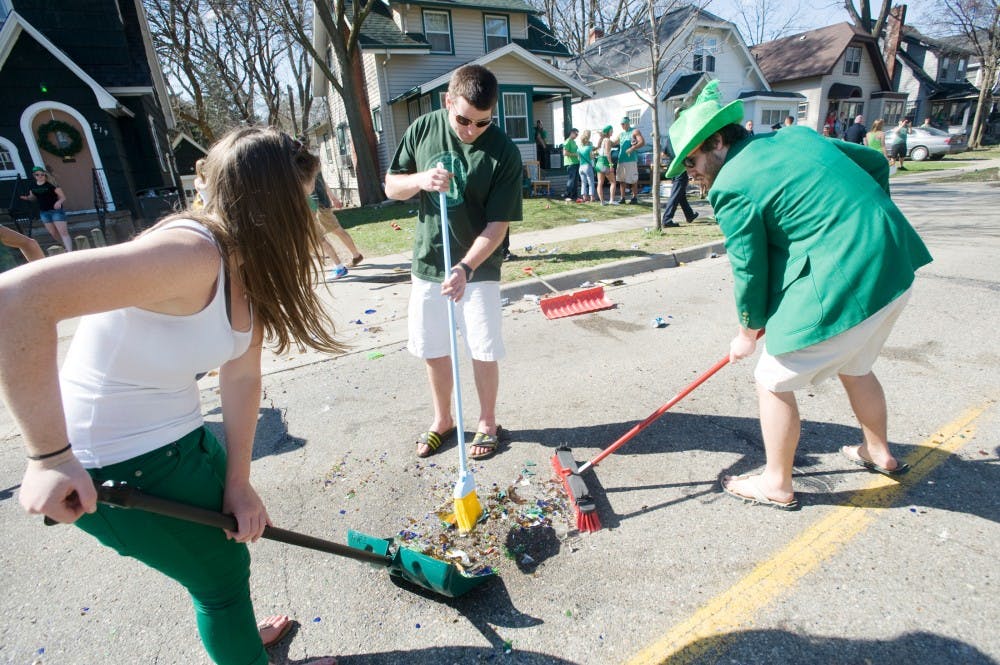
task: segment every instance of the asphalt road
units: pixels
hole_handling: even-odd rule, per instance
[[[876,367],[890,403],[890,435],[897,453],[915,468],[900,484],[866,473],[839,457],[838,448],[860,436],[842,390],[836,380],[799,394],[804,433],[796,461],[796,487],[803,509],[795,514],[744,505],[719,492],[718,477],[757,469],[763,462],[750,361],[726,368],[587,476],[604,528],[593,534],[576,533],[571,519],[557,515],[551,528],[509,529],[504,542],[515,558],[502,560],[500,579],[457,600],[444,599],[393,584],[386,573],[346,559],[263,541],[253,546],[252,586],[258,614],[289,612],[302,622],[295,634],[273,651],[274,663],[300,663],[319,655],[339,655],[341,664],[394,663],[994,663],[1000,661],[997,553],[1000,549],[1000,395],[998,337],[1000,322],[1000,195],[995,185],[922,182],[895,184],[894,195],[929,245],[936,261],[919,273],[913,296]],[[299,354],[269,359],[252,475],[276,525],[342,541],[350,528],[387,537],[414,522],[423,524],[455,483],[455,447],[417,464],[411,441],[430,421],[423,366],[405,352],[405,323],[397,306],[408,287],[389,281],[373,281],[365,298],[343,303],[343,316],[363,321],[343,328],[357,350],[332,360]],[[474,465],[480,494],[516,482],[525,497],[543,493],[553,448],[568,443],[583,462],[647,416],[726,353],[735,326],[729,269],[724,256],[633,276],[607,292],[617,308],[555,321],[545,320],[535,304],[519,299],[504,309],[508,358],[503,362],[499,420],[514,436],[496,458]],[[70,527],[45,527],[22,512],[15,498],[24,458],[8,413],[0,411],[0,525],[5,536],[0,555],[0,663],[206,663],[185,592],[134,562],[122,559]],[[474,422],[477,406],[468,362],[462,368],[467,423]],[[210,426],[219,424],[219,398],[208,380],[203,397]],[[670,325],[652,329],[650,321],[659,315]]]

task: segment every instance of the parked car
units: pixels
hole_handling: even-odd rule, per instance
[[[968,145],[964,134],[953,134],[934,128],[912,127],[907,138],[908,158],[914,161],[923,161],[928,159],[937,160],[948,154],[963,152]],[[897,130],[893,129],[885,132],[885,146],[891,146],[895,139]]]

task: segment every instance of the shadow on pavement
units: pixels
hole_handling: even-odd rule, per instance
[[[256,461],[261,458],[273,455],[281,455],[301,449],[306,445],[307,440],[300,437],[291,436],[288,431],[284,410],[273,407],[260,406],[259,413],[252,454],[252,460]],[[221,421],[222,412],[220,407],[207,412],[206,416],[217,416],[220,422],[206,420],[205,425],[221,442],[225,441],[224,427]]]
[[[723,634],[694,642],[664,661],[665,664],[689,664],[727,662],[740,663],[768,663],[772,665],[826,663],[961,663],[965,665],[995,665],[996,661],[969,644],[955,639],[921,631],[902,635],[892,640],[858,640],[804,635],[781,630],[757,630]]]
[[[765,457],[757,419],[680,413],[667,413],[583,476],[597,506],[602,525],[613,528],[629,517],[693,500],[703,501],[714,494],[722,494],[719,481],[723,475],[736,475],[756,471],[764,465]],[[982,459],[964,459],[940,449],[928,447],[925,452],[933,469],[929,478],[906,488],[906,501],[927,508],[970,514],[995,522],[1000,522],[1000,495],[993,490],[1000,484],[1000,465],[995,454],[981,450]],[[836,490],[836,480],[847,474],[872,474],[844,460],[840,465],[839,450],[842,445],[859,441],[860,429],[837,424],[804,420],[800,445],[796,453],[794,480],[799,500],[805,506],[850,504],[861,507],[879,506],[880,490]],[[717,475],[693,481],[639,486],[605,487],[601,482],[601,467],[615,464],[616,458],[666,452],[682,453],[694,450],[741,454],[741,458],[727,468],[720,468]],[[532,441],[553,449],[561,445],[581,448],[574,453],[577,463],[582,464],[610,445],[640,421],[576,427],[512,431],[516,441]],[[614,514],[607,496],[617,493],[663,488],[671,497],[627,514]],[[913,454],[921,447],[893,442],[892,447],[897,457],[904,458]],[[832,455],[837,468],[818,469],[821,459]],[[910,482],[903,475],[898,481],[905,486]],[[683,464],[683,458],[678,456],[675,463]],[[925,482],[938,479],[934,485]]]

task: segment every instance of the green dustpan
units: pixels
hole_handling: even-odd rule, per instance
[[[406,548],[398,547],[391,553],[392,540],[378,538],[352,531],[347,534],[350,546],[274,527],[267,526],[263,534],[264,538],[342,556],[388,568],[391,574],[439,594],[451,597],[460,596],[495,577],[496,573],[490,569],[482,575],[466,576],[454,565]],[[188,521],[234,531],[238,530],[234,516],[146,494],[123,483],[98,486],[98,501],[121,508],[133,508]]]
[[[477,587],[496,576],[491,567],[476,575],[466,575],[453,564],[442,561],[405,547],[396,547],[394,552],[390,554],[392,539],[384,539],[349,530],[348,535],[348,543],[351,547],[385,557],[390,557],[389,572],[394,575],[440,594],[452,597],[460,596]]]

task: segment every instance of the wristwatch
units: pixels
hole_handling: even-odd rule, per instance
[[[465,274],[466,281],[468,282],[472,280],[474,273],[474,269],[469,266],[468,264],[461,260],[458,264],[451,269],[454,270],[459,267],[463,269]]]

